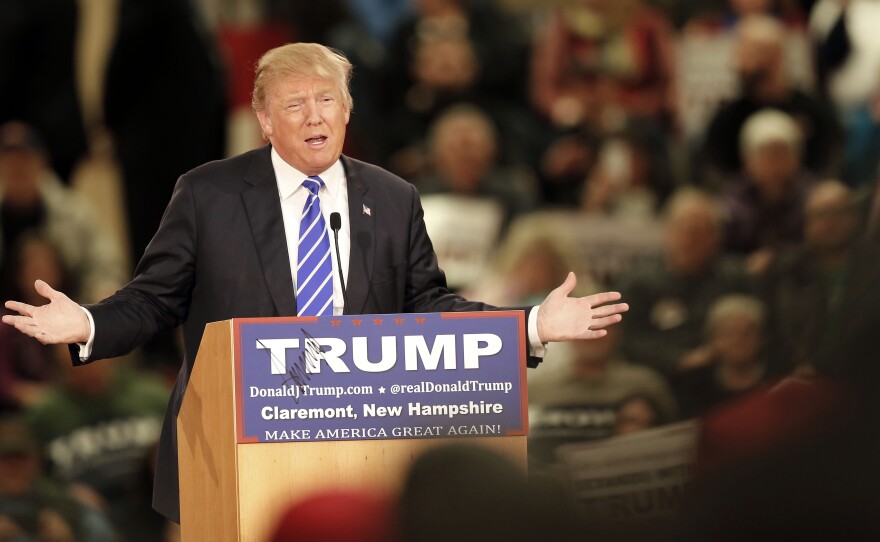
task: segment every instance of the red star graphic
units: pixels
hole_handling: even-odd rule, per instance
[[[340,326],[341,320],[337,319],[333,319],[332,321],[331,319],[331,325],[334,327],[338,327]]]
[[[400,325],[402,325],[406,319],[399,317],[394,319],[395,324]]]
[[[383,323],[383,319],[379,318],[377,318],[373,320],[375,325],[380,325]]]
[[[360,326],[362,322],[362,320],[360,319],[354,319],[353,318],[352,323],[354,326]]]
[[[422,325],[420,324],[424,324],[425,320],[425,318],[423,317],[417,317],[415,320],[417,324]]]

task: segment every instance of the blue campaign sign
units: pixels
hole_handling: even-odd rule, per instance
[[[304,441],[523,435],[527,433],[524,314],[520,311],[497,312],[403,314],[234,320],[237,424],[238,443]]]

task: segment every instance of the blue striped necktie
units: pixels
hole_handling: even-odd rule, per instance
[[[297,316],[314,316],[333,315],[333,287],[331,250],[329,238],[320,206],[319,191],[325,182],[317,176],[312,176],[303,181],[303,185],[309,192],[301,218],[299,233],[296,285]]]

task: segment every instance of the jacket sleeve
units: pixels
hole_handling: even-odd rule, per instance
[[[195,280],[197,244],[197,226],[196,205],[191,183],[184,176],[179,179],[158,229],[136,269],[134,280],[111,296],[98,303],[87,306],[95,321],[95,339],[91,356],[85,361],[79,361],[78,352],[74,353],[74,364],[86,363],[99,359],[120,356],[145,343],[158,332],[178,326],[186,317]]]

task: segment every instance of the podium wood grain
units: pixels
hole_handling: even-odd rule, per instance
[[[526,436],[411,439],[236,444],[236,430],[233,322],[224,320],[207,326],[178,419],[178,451],[180,467],[181,525],[182,541],[262,542],[267,539],[281,512],[292,502],[321,489],[338,488],[365,488],[393,493],[398,490],[410,465],[425,450],[439,445],[452,443],[481,445],[496,450],[526,469]]]

